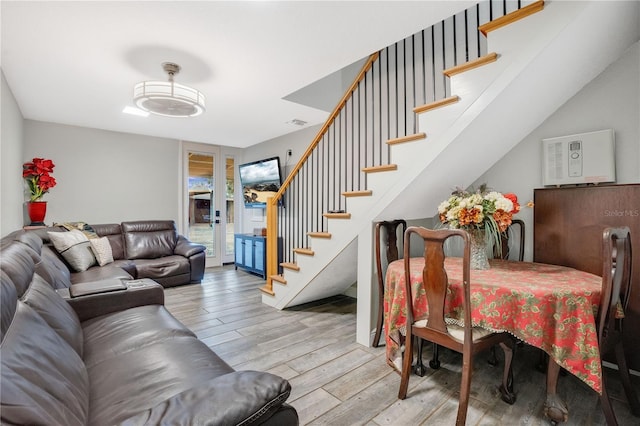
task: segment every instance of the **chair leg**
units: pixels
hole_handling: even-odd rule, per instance
[[[440,368],[439,353],[439,346],[435,343],[433,343],[433,353],[432,358],[429,362],[429,366],[433,369],[436,370]]]
[[[615,348],[616,359],[621,377],[621,379],[629,405],[634,416],[640,417],[640,404],[636,393],[631,383],[631,380],[622,341],[619,341]]]
[[[422,338],[416,337],[417,341],[417,350],[418,348],[417,355],[417,359],[416,364],[414,370],[415,374],[423,378],[426,373],[426,368],[423,362],[422,356],[423,354],[423,347],[424,341]]]
[[[408,387],[409,377],[411,373],[411,369],[413,354],[413,337],[408,330],[407,336],[405,340],[405,350],[404,350],[402,367],[400,387],[399,391],[398,398],[402,400],[406,398],[407,391]]]
[[[616,426],[618,425],[608,394],[606,390],[606,381],[604,375],[602,377],[602,392],[600,396],[601,405],[605,416],[606,422],[608,426]]]
[[[463,353],[463,360],[462,375],[460,389],[460,393],[458,410],[456,422],[456,426],[464,426],[466,422],[470,393],[470,389],[473,364],[473,357],[469,350],[465,353]]]
[[[378,279],[378,312],[376,326],[376,330],[373,342],[373,347],[378,347],[381,336],[381,332],[383,327],[384,298],[384,283],[383,278],[379,276]]]
[[[493,365],[491,366],[496,366],[498,362],[496,353],[496,349],[494,345],[490,350],[490,356],[488,360],[488,364]]]
[[[384,308],[382,302],[382,298],[380,298],[380,304],[379,302],[377,321],[375,334],[373,342],[373,347],[378,347],[380,342],[382,327],[383,329],[383,310]]]
[[[501,393],[501,399],[509,404],[514,404],[516,400],[516,396],[513,390],[513,378],[512,363],[515,352],[515,345],[514,341],[510,339],[508,344],[504,342],[500,343],[505,355],[505,362],[502,383],[499,389]]]
[[[540,372],[545,373],[547,372],[548,359],[548,355],[543,350],[539,350],[539,358],[538,363],[535,368]]]

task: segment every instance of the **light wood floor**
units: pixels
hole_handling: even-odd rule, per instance
[[[190,285],[166,289],[166,307],[236,370],[249,369],[268,371],[288,379],[293,387],[288,402],[298,410],[301,425],[449,425],[455,423],[461,357],[446,350],[441,351],[442,366],[438,371],[430,370],[424,378],[411,376],[408,397],[403,401],[396,399],[400,377],[385,363],[384,348],[368,348],[355,343],[356,311],[355,299],[342,296],[311,304],[279,311],[262,304],[258,288],[264,284],[260,277],[226,267],[207,269],[202,285]],[[514,374],[518,401],[511,406],[501,401],[496,388],[502,368],[488,366],[486,354],[476,357],[467,425],[551,425],[543,414],[545,376],[533,367],[539,356],[537,350],[524,346],[516,355]],[[597,395],[574,376],[568,375],[560,378],[559,393],[568,402],[570,413],[569,425],[605,425]],[[640,419],[631,416],[616,373],[608,371],[615,411],[620,425],[640,425]],[[640,393],[640,378],[634,377],[634,385]],[[431,354],[430,348],[425,351],[424,357],[427,361]]]

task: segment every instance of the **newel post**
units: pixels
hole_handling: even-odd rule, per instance
[[[267,223],[266,248],[267,252],[266,279],[266,285],[260,289],[267,294],[275,295],[273,288],[272,276],[277,274],[278,270],[278,251],[277,242],[278,238],[277,225],[277,200],[273,197],[267,198],[267,209],[266,213],[267,217]]]

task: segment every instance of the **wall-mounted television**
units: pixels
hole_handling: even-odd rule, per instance
[[[282,183],[279,156],[265,159],[239,165],[239,172],[245,208],[265,208],[268,198],[275,196]]]

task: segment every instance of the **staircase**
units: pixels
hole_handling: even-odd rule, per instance
[[[622,2],[614,7],[606,2],[553,2],[538,2],[490,22],[480,30],[487,35],[486,54],[457,66],[446,68],[449,82],[444,97],[414,108],[415,125],[404,134],[387,140],[388,154],[380,150],[379,164],[361,166],[365,187],[340,193],[339,208],[326,211],[322,222],[309,218],[310,229],[304,233],[303,245],[294,248],[292,258],[282,263],[283,273],[277,274],[277,259],[268,259],[271,273],[263,291],[262,302],[280,309],[341,293],[358,281],[358,342],[369,345],[372,320],[373,293],[372,235],[374,221],[395,218],[416,219],[434,216],[441,201],[448,196],[453,186],[467,187],[586,84],[601,72],[635,41],[627,38],[625,29],[636,25],[632,2]],[[272,198],[267,211],[267,228],[274,236],[286,234],[288,229],[279,229],[276,200]],[[607,33],[606,41],[597,28],[616,28],[615,34]]]

